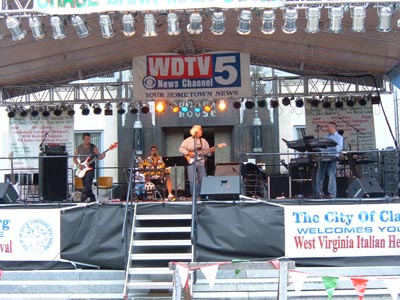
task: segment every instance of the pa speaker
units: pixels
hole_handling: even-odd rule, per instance
[[[274,199],[280,197],[287,197],[291,198],[292,197],[291,188],[291,177],[289,176],[283,176],[278,175],[274,176],[269,176],[268,179],[268,198],[270,199]]]
[[[371,178],[356,178],[349,186],[347,190],[346,191],[347,195],[352,198],[370,198],[383,197],[384,193],[378,182],[375,179]]]
[[[216,176],[236,176],[240,175],[240,164],[238,163],[218,163],[216,166],[214,174]]]
[[[240,191],[240,176],[209,176],[203,178],[200,192],[200,196],[205,199],[224,200],[235,200],[239,199]]]
[[[10,204],[15,203],[18,198],[18,194],[14,187],[9,183],[0,183],[0,204]]]
[[[67,199],[67,153],[60,153],[52,152],[50,153],[41,153],[39,160],[39,195],[41,200],[46,201],[62,201]]]

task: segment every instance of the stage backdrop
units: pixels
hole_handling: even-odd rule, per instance
[[[186,100],[193,99],[200,100],[237,98],[248,97],[251,95],[250,82],[250,70],[249,72],[250,59],[249,54],[244,53],[226,52],[211,52],[194,56],[185,56],[166,53],[155,54],[133,58],[133,65],[134,83],[133,98],[137,101],[168,100]]]

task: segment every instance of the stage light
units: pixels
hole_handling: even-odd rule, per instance
[[[108,116],[113,115],[113,111],[111,102],[109,102],[105,104],[104,107],[104,115]]]
[[[391,30],[391,21],[393,13],[393,10],[391,5],[381,5],[379,6],[378,7],[378,14],[379,20],[377,28],[378,31],[385,32],[390,32]]]
[[[117,107],[117,113],[120,114],[124,114],[126,112],[125,105],[123,102],[119,102],[116,107]]]
[[[87,26],[87,23],[84,18],[78,15],[73,15],[71,18],[71,22],[76,31],[79,38],[84,38],[90,35],[90,30]]]
[[[364,26],[366,15],[366,7],[363,5],[357,5],[351,8],[352,26],[351,30],[355,32],[364,32],[365,30],[365,26]]]
[[[187,26],[187,31],[191,34],[198,34],[202,33],[203,29],[202,24],[202,18],[200,14],[196,12],[195,12],[190,15],[189,20],[190,23]]]
[[[225,111],[227,107],[227,105],[225,101],[226,100],[219,100],[218,105],[218,110],[221,111]]]
[[[169,105],[172,112],[174,113],[178,113],[180,110],[179,106],[178,105],[175,101],[171,101]]]
[[[53,31],[52,35],[53,39],[63,39],[66,37],[65,30],[65,20],[62,20],[61,17],[57,16],[52,16],[51,19],[51,26],[53,30]]]
[[[202,109],[202,107],[200,103],[198,102],[194,104],[193,111],[196,113],[200,113]]]
[[[288,97],[284,97],[282,100],[282,104],[285,106],[289,106],[291,102],[290,98]]]
[[[343,104],[344,104],[341,98],[339,97],[338,97],[335,102],[335,108],[339,109],[342,108],[343,108]]]
[[[297,108],[302,108],[304,106],[304,102],[303,98],[298,98],[295,100],[295,104]]]
[[[308,7],[306,12],[307,22],[307,27],[306,32],[309,33],[316,33],[320,31],[319,27],[320,15],[320,7],[318,6],[311,6],[309,7]]]
[[[264,99],[259,100],[257,101],[258,107],[264,108],[267,107],[267,101]]]
[[[131,114],[137,114],[139,111],[137,104],[135,102],[131,102],[129,105],[129,110]]]
[[[143,37],[148,37],[157,36],[156,27],[155,28],[156,20],[153,14],[149,13],[147,13],[144,18],[144,25],[145,27]]]
[[[187,101],[185,101],[181,102],[180,112],[181,111],[182,113],[186,113],[190,110],[189,109]]]
[[[245,102],[245,108],[248,109],[253,109],[255,105],[254,101],[250,99],[247,99]]]
[[[167,18],[168,27],[167,31],[168,35],[179,35],[181,31],[180,27],[179,26],[179,21],[178,17],[176,13],[170,12],[172,13],[168,13]]]
[[[111,38],[115,36],[115,31],[112,27],[112,24],[113,22],[109,14],[101,14],[99,17],[99,23],[101,31],[102,37],[106,39],[107,39]]]
[[[206,112],[211,112],[213,110],[214,106],[214,102],[211,100],[208,101],[207,100],[203,106],[203,110]]]
[[[365,106],[367,104],[369,96],[362,96],[364,97],[360,97],[358,100],[358,104],[361,106]]]
[[[282,27],[282,31],[287,34],[292,34],[296,32],[297,30],[296,22],[298,17],[297,7],[288,7],[285,9],[284,18],[284,24]]]
[[[336,5],[332,7],[331,7],[329,11],[330,25],[328,30],[334,33],[337,33],[342,32],[342,21],[344,12],[343,11],[343,6],[341,5]]]
[[[355,96],[350,96],[350,97],[346,102],[347,106],[350,107],[354,107],[355,103],[356,103],[356,99]]]
[[[273,34],[275,31],[275,27],[274,23],[275,19],[275,12],[272,10],[265,10],[263,11],[262,20],[262,24],[260,29],[263,34]]]
[[[150,109],[148,104],[147,103],[143,103],[141,109],[141,113],[145,114],[149,113]]]
[[[90,113],[90,111],[87,104],[81,104],[80,108],[81,110],[82,115],[89,115]]]
[[[13,41],[17,41],[21,40],[25,37],[26,33],[26,31],[21,28],[20,25],[20,21],[16,18],[12,16],[8,16],[6,20],[6,25],[10,32],[11,32],[12,38]]]
[[[136,33],[135,24],[135,20],[133,15],[129,13],[125,13],[122,18],[122,32],[125,36],[130,37],[131,37]]]
[[[273,108],[277,108],[279,105],[279,103],[277,99],[275,98],[274,98],[270,100],[270,107]]]
[[[62,108],[61,110],[60,105],[59,107],[58,105],[54,108],[53,113],[55,116],[60,116],[62,113]]]
[[[35,106],[32,105],[29,109],[30,113],[32,117],[36,117],[40,114],[39,113]]]
[[[26,117],[28,113],[26,109],[25,109],[22,105],[18,107],[18,110],[21,117]]]
[[[317,107],[318,107],[320,102],[318,98],[314,96],[311,100],[310,102],[311,106],[316,108]]]
[[[252,15],[250,10],[243,10],[240,12],[239,19],[239,23],[237,29],[237,33],[239,33],[241,35],[246,35],[250,34],[251,30],[251,27]]]
[[[161,113],[165,111],[165,103],[162,101],[158,101],[155,106],[155,108],[156,112]]]
[[[224,21],[225,23],[225,17],[223,12],[219,11],[220,12],[216,11],[218,12],[213,12],[212,19],[212,25],[210,29],[213,34],[216,35],[220,35],[224,33],[225,31],[225,26]]]
[[[32,35],[32,37],[36,40],[40,40],[44,38],[45,37],[44,26],[44,25],[41,21],[37,16],[30,16],[29,19],[29,25],[31,29]]]
[[[324,109],[328,109],[331,108],[331,102],[327,96],[325,99],[325,100],[322,101],[322,106]]]
[[[48,117],[50,116],[50,112],[47,105],[44,105],[42,109],[42,116],[44,117]]]
[[[93,105],[93,111],[95,115],[98,115],[102,113],[102,109],[99,104],[97,104],[97,103]]]
[[[68,116],[74,116],[75,114],[74,106],[72,105],[67,105],[66,109],[67,111]]]
[[[235,100],[233,103],[233,107],[236,109],[240,109],[241,107],[241,100]]]
[[[15,107],[9,106],[7,106],[6,111],[9,118],[14,118],[16,113],[16,111]]]

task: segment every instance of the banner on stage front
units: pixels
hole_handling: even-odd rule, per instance
[[[361,205],[295,206],[286,206],[284,210],[285,218],[285,256],[294,258],[317,257],[339,257],[374,256],[396,256],[400,254],[400,206],[396,204],[367,204]]]
[[[52,210],[34,209],[2,209],[0,212],[0,261],[51,261],[60,259],[60,210],[56,209]]]
[[[163,100],[210,99],[222,99],[247,97],[251,95],[250,80],[250,59],[249,54],[245,53],[227,52],[214,52],[193,56],[187,56],[171,54],[155,54],[133,58],[134,89],[133,92],[134,100],[141,101]]]

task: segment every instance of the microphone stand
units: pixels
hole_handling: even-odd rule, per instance
[[[361,150],[359,148],[359,134],[364,134],[361,130],[357,128],[346,120],[341,118],[342,117],[338,116],[338,119],[342,121],[347,125],[349,126],[356,131],[356,135],[357,151]]]
[[[46,132],[39,146],[39,150],[42,152],[44,151],[43,146],[44,143],[49,133],[50,132]]]
[[[193,252],[194,254],[196,250],[197,232],[197,184],[196,180],[197,168],[198,153],[197,146],[197,137],[196,139],[197,132],[193,137],[194,149],[193,176],[192,180],[193,180],[192,188],[193,186],[192,195],[192,217],[191,228],[192,226],[191,235],[191,239],[193,248]]]

